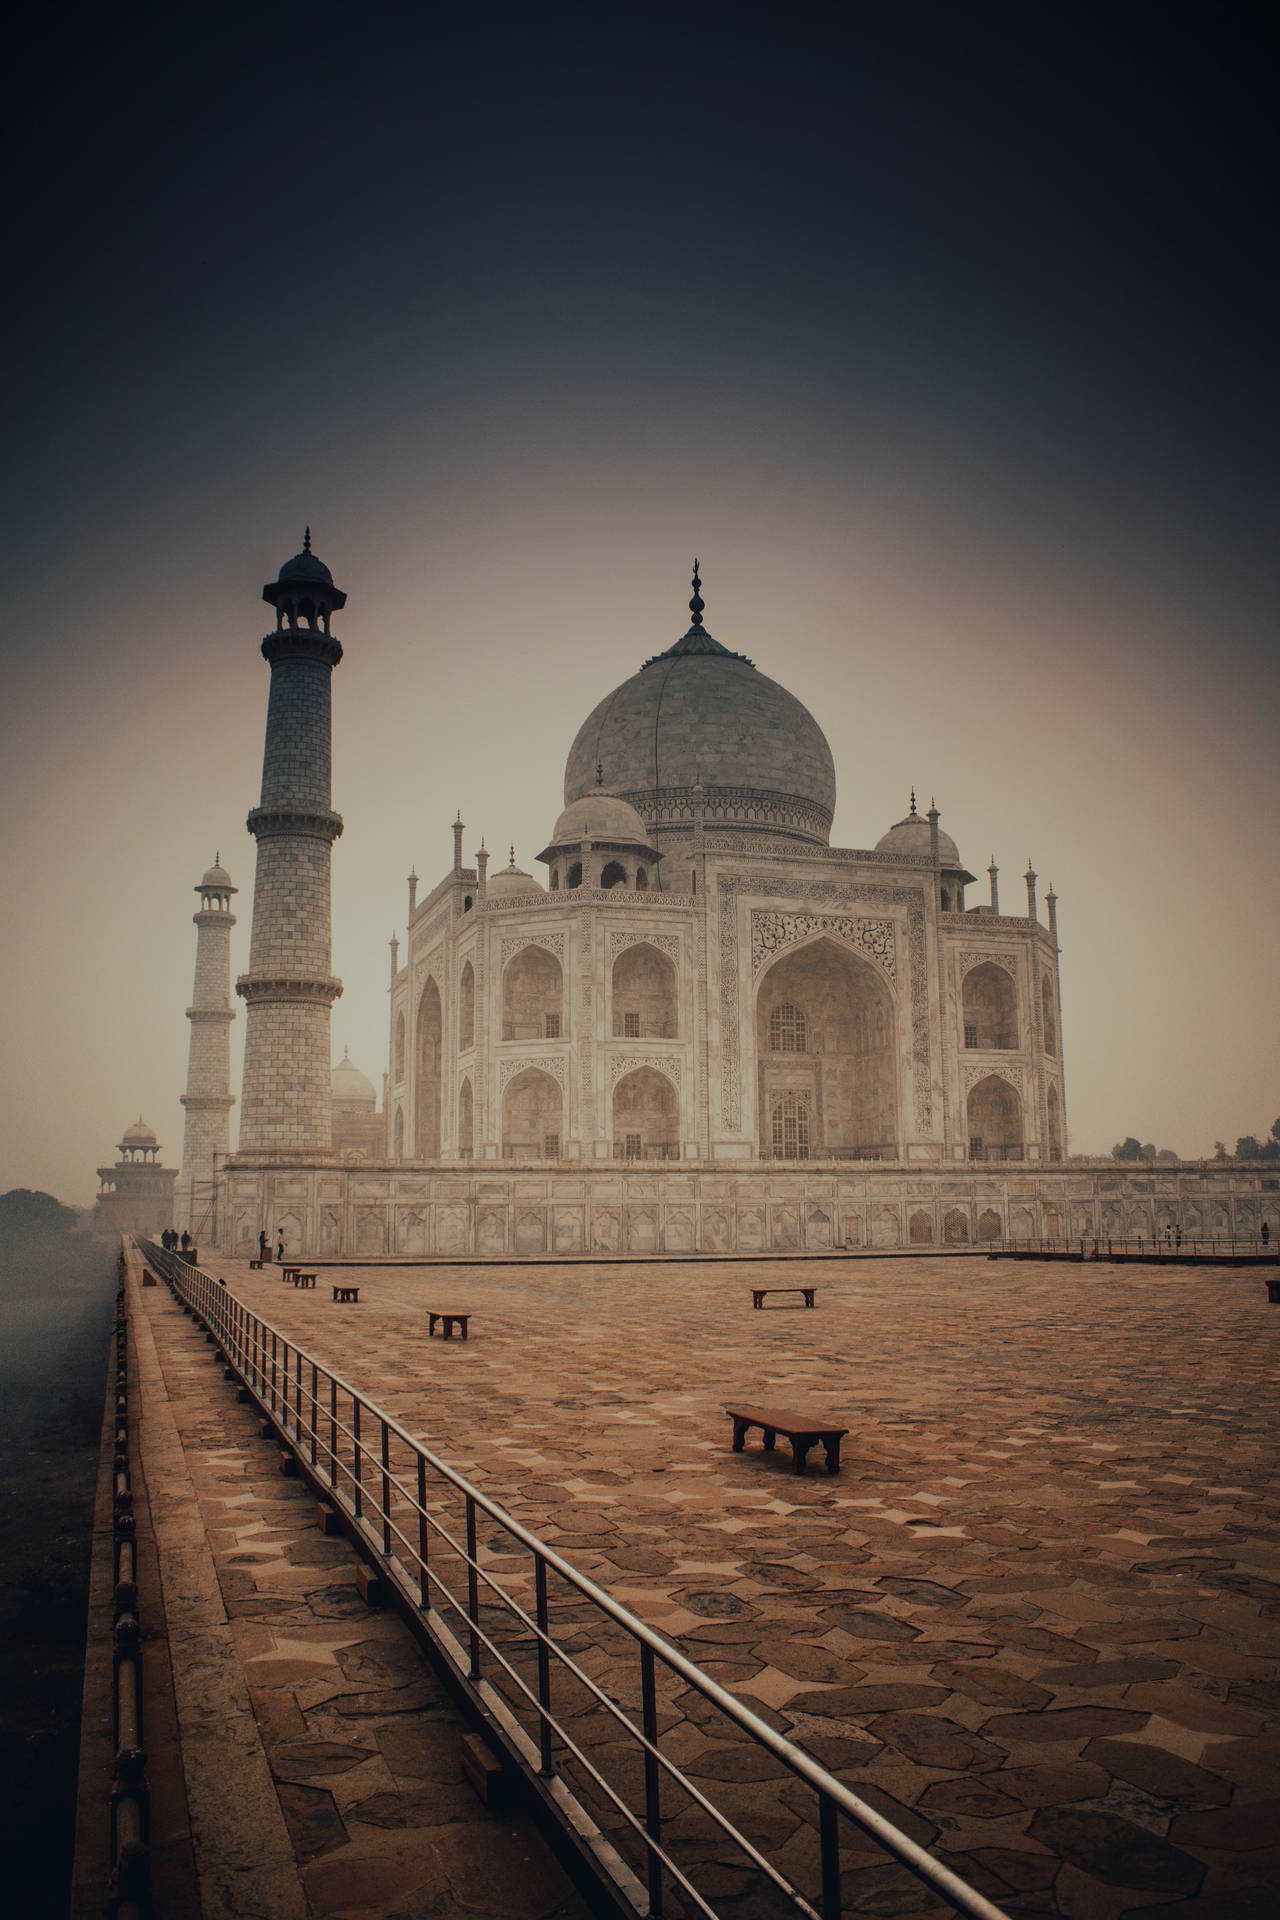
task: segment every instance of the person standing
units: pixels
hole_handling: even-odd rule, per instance
[[[258,1238],[258,1253],[260,1262],[265,1263],[268,1256],[268,1238],[265,1229],[261,1227]]]
[[[282,1229],[277,1229],[278,1240],[278,1244],[276,1252],[276,1261],[282,1263],[284,1259],[285,1245],[284,1237]]]

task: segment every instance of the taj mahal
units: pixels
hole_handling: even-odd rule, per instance
[[[1102,1172],[1067,1162],[1057,904],[1027,863],[1015,913],[1001,907],[994,855],[982,891],[934,804],[910,803],[862,849],[829,844],[836,793],[833,755],[817,719],[756,663],[710,634],[696,561],[687,630],[600,699],[578,728],[565,763],[563,811],[546,825],[540,877],[464,849],[464,823],[453,823],[451,861],[431,886],[410,875],[405,943],[391,942],[388,1051],[383,1095],[351,1061],[331,1064],[331,848],[342,830],[330,783],[330,696],[343,650],[332,626],[346,599],[307,539],[262,592],[276,620],[261,646],[271,675],[261,794],[246,823],[258,846],[248,970],[234,983],[247,1023],[238,1146],[230,1150],[230,876],[219,860],[201,878],[184,1157],[176,1210],[227,1252],[251,1251],[263,1226],[313,1256],[543,1256],[784,1252],[972,1244],[1002,1236],[1250,1227],[1252,1180],[1166,1168]]]

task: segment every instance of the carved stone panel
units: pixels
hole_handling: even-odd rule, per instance
[[[896,985],[897,973],[894,923],[890,920],[859,917],[756,909],[751,914],[752,975],[756,976],[766,964],[787,948],[818,933],[827,933],[875,961]]]

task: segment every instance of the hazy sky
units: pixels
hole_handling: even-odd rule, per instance
[[[335,680],[335,971],[334,1042],[378,1082],[386,1059],[388,937],[403,926],[409,866],[430,886],[450,863],[450,820],[531,868],[556,816],[568,744],[595,701],[686,628],[689,559],[701,555],[708,630],[804,699],[829,733],[839,786],[834,842],[869,847],[918,793],[936,799],[971,871],[998,859],[1005,910],[1023,907],[1026,859],[1059,891],[1070,1146],[1100,1152],[1128,1133],[1194,1155],[1280,1114],[1276,955],[1278,499],[1273,57],[1255,9],[839,8],[792,4],[444,9],[367,5],[119,7],[71,31],[53,8],[26,20],[7,109],[7,441],[0,775],[3,785],[5,1085],[0,1178],[81,1202],[139,1110],[179,1164],[198,877],[218,849],[240,888],[233,968],[246,967],[254,850],[243,821],[258,792],[267,689],[260,587],[299,546],[304,522],[349,599]]]

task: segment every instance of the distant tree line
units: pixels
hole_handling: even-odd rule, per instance
[[[76,1230],[80,1223],[76,1210],[61,1203],[46,1192],[19,1188],[0,1194],[0,1234],[12,1234],[25,1237],[61,1235]]]
[[[1239,1136],[1233,1153],[1229,1151],[1224,1141],[1214,1142],[1213,1159],[1218,1162],[1267,1162],[1280,1161],[1280,1116],[1272,1124],[1269,1135],[1265,1142],[1252,1135]],[[1125,1162],[1143,1161],[1167,1164],[1178,1162],[1180,1156],[1168,1149],[1157,1150],[1154,1145],[1143,1144],[1135,1136],[1128,1136],[1124,1141],[1114,1146],[1112,1152],[1114,1160]]]

